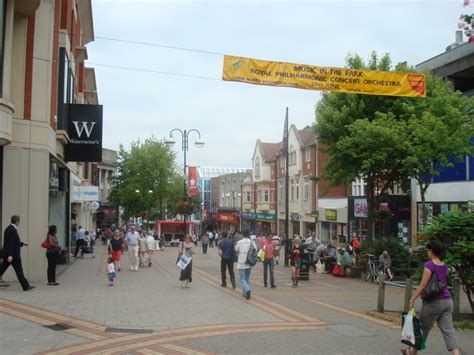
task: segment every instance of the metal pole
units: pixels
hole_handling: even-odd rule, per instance
[[[406,281],[405,291],[404,306],[404,312],[408,312],[409,310],[409,302],[412,296],[413,286],[413,280],[410,278],[409,277]]]
[[[284,143],[285,168],[285,233],[286,237],[285,248],[285,266],[289,266],[289,260],[288,260],[290,249],[289,251],[290,246],[289,229],[289,144],[288,139],[289,141],[288,122],[288,106],[286,109],[286,119],[285,123],[286,125],[285,129],[287,133],[286,139]]]

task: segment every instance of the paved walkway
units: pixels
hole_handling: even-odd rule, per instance
[[[193,281],[189,289],[181,289],[178,279],[179,271],[175,264],[177,249],[172,247],[157,253],[152,267],[133,272],[128,269],[128,254],[124,255],[122,271],[118,275],[115,287],[107,287],[105,250],[99,246],[95,259],[77,259],[59,278],[60,286],[52,287],[39,283],[33,292],[22,292],[18,284],[13,283],[10,287],[0,290],[0,348],[4,354],[81,354],[90,353],[113,354],[371,354],[399,354],[399,325],[365,315],[368,310],[375,308],[377,289],[375,285],[355,280],[336,278],[328,275],[310,274],[310,281],[300,281],[300,288],[291,288],[290,270],[281,266],[276,267],[276,289],[263,288],[261,264],[252,269],[252,299],[248,302],[241,297],[240,283],[236,290],[220,287],[219,259],[216,248],[209,249],[208,255],[197,254],[194,259]],[[427,354],[447,354],[440,333],[435,329],[430,336]],[[388,288],[386,299],[387,309],[400,310],[403,304],[402,290]],[[463,347],[467,353],[474,353],[473,331],[458,332]],[[60,330],[51,330],[45,326],[64,325]]]

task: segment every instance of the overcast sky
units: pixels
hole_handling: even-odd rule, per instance
[[[88,66],[95,67],[99,101],[104,107],[104,148],[118,149],[120,143],[128,147],[132,141],[153,135],[159,138],[166,137],[172,128],[199,129],[206,144],[201,150],[191,145],[188,154],[188,165],[227,167],[250,167],[256,138],[269,143],[281,140],[286,106],[290,108],[290,122],[301,128],[314,122],[314,107],[319,99],[319,92],[287,88],[280,88],[221,81],[223,55],[193,52],[105,40],[99,37],[145,42],[262,59],[321,66],[344,67],[347,53],[357,53],[366,59],[372,50],[382,53],[390,52],[394,64],[404,61],[414,65],[439,54],[454,41],[459,15],[468,11],[462,6],[463,0],[406,0],[284,1],[216,0],[212,1],[148,0],[93,0],[94,26],[96,41],[88,45]],[[202,79],[109,68],[98,65],[103,64],[204,77],[209,79]],[[176,136],[178,142],[176,149],[181,164],[180,136]],[[193,142],[198,138],[192,134],[189,139]]]

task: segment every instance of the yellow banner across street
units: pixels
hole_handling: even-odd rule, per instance
[[[345,68],[322,67],[281,62],[273,62],[243,57],[225,55],[222,78],[226,81],[234,81],[262,85],[289,87],[312,90],[318,90],[361,94],[395,96],[426,97],[425,74],[375,71]]]

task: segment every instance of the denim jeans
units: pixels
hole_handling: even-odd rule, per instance
[[[249,291],[250,291],[249,280],[251,272],[251,268],[247,268],[249,269],[239,269],[240,280],[242,287],[243,295],[245,296],[248,290]]]
[[[268,271],[269,269],[270,277],[270,285],[273,286],[275,285],[274,276],[274,265],[273,258],[269,259],[265,259],[263,262],[264,274],[264,283],[265,287],[267,285],[268,275]]]

